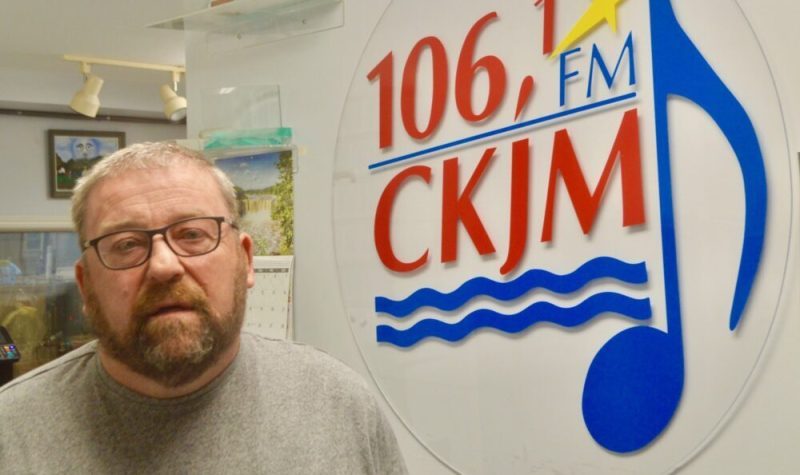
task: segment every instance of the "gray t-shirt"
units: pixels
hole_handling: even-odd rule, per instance
[[[243,334],[240,353],[225,373],[199,392],[176,399],[153,399],[139,395],[116,383],[103,369],[96,354],[96,343],[90,343],[0,388],[0,419],[4,428],[0,443],[0,465],[4,473],[163,473],[380,474],[407,473],[393,433],[371,393],[359,376],[336,360],[311,347]]]

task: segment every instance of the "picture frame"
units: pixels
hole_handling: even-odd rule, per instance
[[[113,131],[63,130],[50,129],[48,133],[48,166],[50,194],[50,198],[70,198],[76,181],[97,162],[104,157],[120,149],[125,147],[125,133]]]

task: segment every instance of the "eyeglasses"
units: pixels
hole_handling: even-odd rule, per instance
[[[161,228],[149,230],[132,229],[112,232],[85,242],[83,250],[94,247],[98,257],[104,266],[112,270],[123,270],[139,266],[148,261],[152,252],[152,242],[155,235],[162,235],[166,244],[177,256],[186,257],[198,256],[210,253],[218,247],[221,240],[221,224],[226,221],[224,217],[196,217],[178,221]],[[232,223],[228,223],[234,230],[239,228]]]

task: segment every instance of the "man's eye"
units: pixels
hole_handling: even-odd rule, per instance
[[[116,253],[128,253],[136,250],[146,248],[146,242],[140,239],[129,237],[118,240],[114,242],[112,247],[112,251]]]
[[[208,237],[208,233],[198,228],[188,228],[179,230],[174,237],[179,240],[191,241],[196,240],[200,240],[204,239]]]

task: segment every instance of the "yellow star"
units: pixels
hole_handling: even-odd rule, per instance
[[[581,18],[577,21],[568,34],[557,46],[551,54],[551,58],[559,54],[568,48],[596,27],[604,22],[609,24],[613,32],[616,32],[616,11],[617,5],[625,0],[593,0],[591,4]]]

